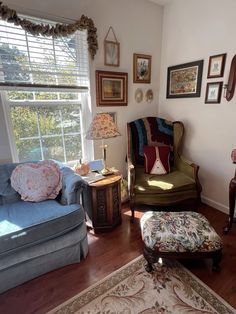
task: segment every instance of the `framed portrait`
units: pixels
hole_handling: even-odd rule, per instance
[[[120,44],[117,42],[109,41],[105,40],[107,41],[104,41],[104,64],[110,66],[116,66],[118,67],[120,63]]]
[[[196,97],[200,97],[201,91],[202,74],[203,68],[203,59],[198,61],[192,62],[174,66],[168,67],[167,76],[167,89],[166,98],[177,98]]]
[[[226,60],[226,53],[223,54],[222,54],[211,56],[209,57],[208,72],[207,78],[212,78],[223,77],[224,73],[225,64]]]
[[[212,104],[216,104],[221,102],[222,89],[223,83],[224,82],[210,82],[212,83],[207,83],[206,89],[205,102],[205,103]]]
[[[134,54],[133,57],[133,82],[136,83],[150,83],[151,81],[151,57],[150,55],[138,54]]]
[[[96,100],[97,106],[127,106],[128,98],[128,73],[122,72],[118,72],[104,71],[96,70]]]

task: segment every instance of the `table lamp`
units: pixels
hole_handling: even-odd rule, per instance
[[[113,120],[110,114],[106,113],[98,113],[93,119],[93,120],[87,132],[86,133],[86,139],[93,140],[102,140],[102,144],[103,156],[104,167],[101,171],[102,176],[103,175],[108,175],[114,173],[108,169],[106,165],[106,153],[107,145],[104,145],[104,139],[106,139],[114,137],[121,135],[118,130],[116,125]]]

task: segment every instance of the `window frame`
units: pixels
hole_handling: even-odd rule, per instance
[[[80,117],[80,129],[81,143],[82,153],[82,157],[83,159],[85,155],[88,155],[84,152],[86,151],[83,138],[84,133],[83,130],[83,117],[82,102],[78,100],[56,100],[52,101],[48,100],[34,101],[35,100],[29,101],[30,100],[22,101],[23,100],[17,101],[12,101],[7,99],[7,97],[6,92],[1,91],[1,98],[3,106],[4,117],[6,122],[7,130],[9,141],[12,158],[13,162],[19,162],[19,159],[16,146],[14,132],[14,128],[11,117],[11,106],[17,105],[22,106],[36,106],[40,107],[42,105],[46,107],[49,106],[53,107],[69,105],[78,105],[78,109]],[[72,163],[76,161],[68,161],[68,163]],[[60,136],[65,136],[62,134],[57,134]],[[64,150],[63,148],[63,153],[65,153]]]
[[[0,86],[0,106],[2,106],[6,128],[11,155],[13,162],[19,162],[16,146],[14,132],[13,124],[11,118],[10,107],[14,102],[7,99],[6,94],[7,91],[33,91],[56,92],[72,92],[79,93],[81,97],[81,101],[79,100],[55,100],[50,102],[56,105],[70,104],[78,104],[80,107],[80,120],[81,138],[82,158],[85,160],[94,160],[94,145],[93,141],[89,141],[85,139],[85,134],[87,130],[92,119],[92,111],[90,89],[91,78],[90,74],[91,61],[88,55],[87,64],[87,86],[54,86],[16,86],[18,85],[13,86],[9,84],[8,86]],[[31,104],[37,104],[47,105],[50,101],[44,100],[40,101],[19,100],[18,103]],[[48,22],[57,23],[57,21],[52,21],[48,20]],[[32,17],[32,19],[40,19],[37,17]],[[28,19],[31,17],[27,15]],[[72,164],[69,161],[68,164]]]

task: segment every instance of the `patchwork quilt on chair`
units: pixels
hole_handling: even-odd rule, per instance
[[[166,145],[170,146],[173,151],[173,123],[167,120],[161,118],[153,117],[148,117],[146,118],[139,119],[130,123],[131,132],[132,136],[132,142],[135,160],[136,164],[144,165],[144,152],[143,150],[145,145],[155,146]]]

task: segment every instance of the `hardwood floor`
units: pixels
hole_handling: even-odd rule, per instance
[[[0,295],[0,314],[13,314],[44,313],[60,304],[96,282],[141,254],[142,254],[142,243],[139,228],[139,219],[143,212],[136,212],[136,218],[133,224],[129,222],[130,211],[128,205],[123,206],[122,224],[109,233],[105,233],[94,235],[92,231],[89,232],[89,256],[79,264],[68,266],[39,277]],[[211,260],[192,260],[183,263],[187,268],[235,308],[236,308],[236,225],[235,223],[228,235],[223,235],[222,230],[227,220],[226,215],[206,205],[202,205],[199,211],[205,215],[210,221],[218,233],[222,236],[224,244],[223,257],[221,264],[222,269],[220,273],[211,272]]]

